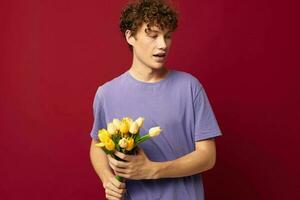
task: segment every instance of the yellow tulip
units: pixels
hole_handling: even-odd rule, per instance
[[[139,126],[138,126],[137,122],[132,122],[129,129],[129,132],[133,134],[137,134],[138,130],[139,130]]]
[[[120,128],[121,121],[119,120],[120,119],[114,118],[112,123],[114,124],[118,131]]]
[[[161,130],[159,126],[155,127],[152,127],[149,131],[149,135],[150,137],[154,137],[160,134]]]
[[[119,142],[119,146],[122,148],[126,148],[127,146],[127,139],[126,138],[122,138]]]
[[[112,123],[108,123],[107,127],[107,131],[108,131],[110,135],[112,135],[116,134],[117,130],[116,126],[111,122]]]
[[[110,135],[108,131],[105,129],[101,129],[100,131],[99,129],[98,136],[98,137],[103,144],[109,137],[110,140]]]
[[[134,142],[133,138],[128,138],[127,141],[127,147],[125,149],[128,151],[132,150],[134,146]]]
[[[139,117],[139,118],[134,121],[138,124],[139,129],[143,124],[144,122],[144,118],[143,117]]]
[[[120,132],[123,134],[127,134],[129,130],[129,127],[127,123],[123,121],[122,121],[120,125]]]
[[[104,147],[106,145],[104,143],[100,142],[101,143],[96,143],[95,146],[98,147]]]
[[[129,128],[130,126],[133,121],[133,119],[129,117],[124,117],[122,120],[122,122],[128,123],[127,124]]]
[[[110,151],[114,150],[115,148],[115,144],[112,139],[107,139],[109,140],[106,140],[105,144],[105,148]]]

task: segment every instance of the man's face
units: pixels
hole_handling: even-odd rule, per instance
[[[171,45],[171,32],[168,30],[162,30],[155,26],[151,27],[151,29],[147,31],[147,26],[144,22],[136,33],[136,35],[130,39],[130,43],[133,48],[134,60],[134,64],[139,65],[143,65],[149,68],[158,69],[162,67],[166,61],[167,56],[169,49]]]

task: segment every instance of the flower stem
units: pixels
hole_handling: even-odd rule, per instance
[[[124,180],[124,178],[120,176],[115,176],[115,177],[118,181],[123,182]],[[112,158],[113,157],[117,160],[121,161],[125,161],[123,160],[117,156],[112,153],[111,156],[112,154]]]
[[[136,143],[136,145],[147,140],[151,138],[149,134],[147,134],[145,135],[140,138],[139,139]]]
[[[120,176],[115,176],[115,177],[119,182],[123,182],[124,178]]]

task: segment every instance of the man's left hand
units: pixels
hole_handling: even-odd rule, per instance
[[[125,161],[119,161],[115,159],[110,155],[108,155],[109,163],[110,167],[114,170],[115,175],[117,175],[127,179],[139,180],[144,179],[153,179],[156,170],[155,169],[155,163],[148,159],[148,158],[143,149],[139,148],[137,152],[137,155],[127,155],[117,151],[115,153],[116,156],[120,158]]]

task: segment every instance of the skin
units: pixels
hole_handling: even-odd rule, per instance
[[[128,162],[118,161],[112,158],[110,154],[108,157],[110,166],[113,170],[115,174],[123,177],[129,179],[137,180],[146,179],[172,178],[188,176],[200,173],[206,171],[214,167],[216,157],[216,153],[215,142],[213,138],[208,140],[198,141],[194,144],[196,145],[195,151],[192,152],[175,160],[163,162],[154,162],[148,159],[148,158],[144,151],[140,148],[137,156],[128,155],[118,152],[114,154]]]
[[[142,149],[139,149],[138,154],[134,156],[126,155],[117,151],[115,154],[116,155],[126,161],[126,162],[114,160],[110,155],[106,155],[101,148],[95,146],[96,141],[92,140],[90,150],[90,159],[95,170],[102,182],[105,190],[106,198],[114,200],[121,199],[123,198],[126,191],[126,187],[125,183],[120,183],[115,179],[115,175],[119,175],[127,179],[141,180],[142,179],[150,179],[171,178],[188,176],[200,173],[209,170],[215,165],[216,157],[216,149],[214,139],[209,139],[195,142],[195,150],[192,152],[174,160],[163,162],[154,162],[150,160]],[[159,81],[165,78],[170,71],[164,66],[172,42],[171,33],[167,30],[162,30],[157,27],[152,27],[150,32],[145,32],[146,24],[144,23],[138,30],[136,34],[132,35],[128,29],[125,34],[127,42],[133,47],[133,61],[129,71],[132,76],[138,80],[145,82],[151,83]],[[152,55],[163,52],[166,53],[165,59],[161,60],[157,59]]]
[[[90,152],[90,159],[94,169],[101,181],[104,189],[106,198],[110,200],[119,200],[123,198],[126,191],[126,187],[125,183],[122,183],[116,180],[115,177],[114,173],[110,167],[109,166],[109,162],[107,156],[101,148],[94,146],[98,142],[94,140],[91,141]]]
[[[129,73],[135,77],[138,80],[151,83],[156,82],[161,80],[169,73],[168,69],[164,67],[165,62],[170,49],[172,40],[171,35],[172,33],[167,30],[160,30],[157,26],[152,27],[148,34],[146,31],[147,27],[145,23],[143,23],[134,36],[128,29],[125,33],[126,39],[129,44],[133,47],[133,60],[130,70],[129,68]],[[158,61],[153,55],[158,53],[166,53],[165,59],[162,61]]]

